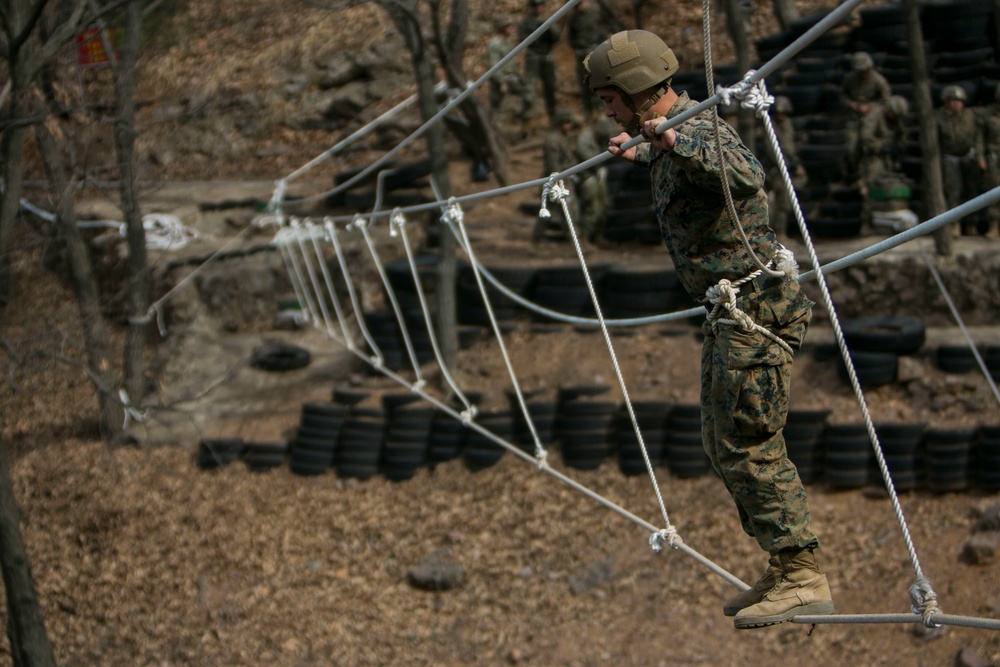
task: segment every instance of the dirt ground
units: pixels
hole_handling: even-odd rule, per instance
[[[238,463],[206,472],[196,465],[196,448],[202,438],[240,436],[251,442],[291,438],[305,401],[327,401],[336,385],[397,391],[318,331],[226,326],[205,310],[152,347],[157,370],[149,415],[134,426],[136,445],[110,450],[99,441],[94,389],[82,366],[83,346],[72,289],[43,266],[44,244],[23,225],[16,233],[14,297],[0,319],[2,437],[23,519],[22,528],[46,624],[59,664],[65,667],[205,666],[537,665],[541,666],[802,664],[933,667],[952,664],[964,648],[1000,666],[1000,632],[951,627],[929,630],[915,624],[796,625],[737,632],[720,608],[735,588],[682,551],[652,552],[645,530],[511,455],[475,474],[456,459],[397,484],[380,476],[364,481],[294,475],[287,465],[259,474]],[[875,490],[842,491],[811,483],[810,508],[839,613],[906,613],[915,572],[890,501]],[[982,512],[1000,498],[974,489],[960,493],[904,492],[900,502],[922,570],[947,614],[1000,618],[1000,562],[971,566],[960,554]],[[749,584],[765,568],[765,556],[740,530],[730,499],[716,477],[681,479],[658,467],[656,474],[668,517],[686,545]],[[917,355],[904,369],[912,381],[867,392],[875,420],[966,426],[995,422],[995,404],[981,380],[939,374],[930,355]],[[520,385],[536,393],[577,384],[606,384],[615,399],[621,395],[602,335],[566,328],[542,333],[526,321],[504,335]],[[698,328],[685,322],[611,334],[630,396],[690,403],[697,398]],[[158,188],[143,199],[147,211],[175,214],[205,235],[190,253],[210,252],[248,222],[247,212],[204,213],[197,203],[248,197],[269,198],[272,175],[232,161],[197,173],[201,181],[239,171],[249,181],[211,187],[193,178],[181,189]],[[568,244],[553,242],[534,255],[526,249],[531,219],[509,215],[524,195],[481,203],[470,215],[473,237],[485,256],[540,265],[575,261]],[[812,331],[795,365],[793,408],[827,408],[838,421],[858,421],[858,404],[831,364],[814,354],[831,334],[823,325]],[[624,476],[610,459],[595,471],[567,471],[569,476],[653,525],[665,525],[649,476]],[[455,379],[488,403],[500,400],[511,383],[494,341],[485,336],[462,355]],[[302,345],[313,355],[307,368],[286,373],[266,373],[245,365],[253,348],[275,342]],[[410,586],[409,571],[428,556],[462,566],[464,575],[456,589],[432,592]],[[666,257],[660,248],[622,247],[588,254],[588,261],[656,264]],[[538,175],[537,136],[513,157],[515,173],[530,179]],[[194,41],[176,65],[201,66]],[[467,163],[455,161],[456,182],[470,188]],[[12,664],[6,637],[0,639],[0,665]],[[928,331],[929,341],[948,339],[952,331]],[[558,447],[550,454],[553,467],[564,471]],[[432,389],[439,377],[428,367]]]

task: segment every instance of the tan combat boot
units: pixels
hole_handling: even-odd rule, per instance
[[[799,551],[781,553],[777,555],[780,570],[778,580],[774,587],[765,593],[761,601],[738,612],[733,623],[738,630],[768,626],[786,621],[798,615],[825,615],[834,613],[834,606],[826,576],[819,571],[812,549],[806,549]]]
[[[772,555],[769,560],[769,566],[765,572],[752,587],[726,600],[723,607],[724,615],[729,617],[734,616],[741,610],[761,601],[766,593],[774,587],[780,574],[780,564],[777,557]]]

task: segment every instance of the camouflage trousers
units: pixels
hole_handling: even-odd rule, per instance
[[[714,330],[706,322],[702,356],[702,388],[701,392],[703,443],[712,465],[723,481],[735,503],[744,531],[756,539],[761,548],[772,555],[785,550],[818,546],[818,539],[811,530],[807,496],[797,470],[788,457],[782,432],[787,418],[792,357],[786,350],[759,332],[745,331],[734,325],[721,324]],[[737,306],[758,324],[773,332],[796,351],[801,344],[811,317],[812,302],[801,292],[797,283],[760,278],[742,287]]]

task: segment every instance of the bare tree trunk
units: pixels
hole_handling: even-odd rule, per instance
[[[458,350],[456,304],[456,243],[448,230],[442,228],[439,250],[440,254],[437,270],[438,340],[443,362],[449,370],[455,370]],[[422,118],[425,122],[437,113],[437,102],[434,91],[435,83],[433,65],[428,57],[426,45],[421,34],[417,14],[412,5],[404,8],[401,3],[385,1],[380,4],[393,21],[410,50],[418,91],[418,100]],[[430,126],[425,136],[428,148],[432,174],[442,197],[446,199],[451,196],[451,188],[447,156],[444,149],[442,124],[436,123]]]
[[[904,1],[915,103],[920,129],[921,152],[923,159],[924,200],[928,219],[948,210],[943,190],[943,182],[939,144],[925,56],[924,42],[920,22],[920,11],[916,0]],[[950,227],[945,227],[936,231],[934,236],[937,254],[948,257],[953,253]]]
[[[126,9],[125,39],[122,50],[122,62],[115,66],[117,111],[115,125],[115,146],[120,172],[122,209],[127,228],[129,267],[128,297],[130,317],[124,352],[124,385],[132,403],[138,405],[144,394],[144,370],[143,355],[147,339],[149,325],[145,317],[149,306],[151,283],[147,262],[146,237],[138,198],[135,154],[134,97],[136,69],[140,45],[142,14],[142,1],[130,0]]]
[[[8,619],[8,635],[12,650],[12,662],[15,667],[55,667],[55,659],[40,610],[26,550],[20,528],[20,514],[2,445],[0,441],[0,563],[7,603]]]
[[[463,64],[468,17],[468,0],[452,0],[449,25],[446,31],[442,33],[437,3],[431,3],[432,11],[431,18],[441,63],[450,86],[464,90],[466,79]],[[506,151],[499,143],[482,105],[475,96],[470,95],[458,106],[469,125],[469,130],[474,140],[485,146],[490,156],[491,166],[499,184],[507,185],[509,177]]]
[[[750,45],[747,33],[747,11],[741,5],[740,0],[726,0],[726,10],[727,28],[733,42],[736,56],[737,73],[741,76],[749,70],[751,65],[750,50]],[[743,141],[752,152],[755,147],[754,117],[752,111],[738,106],[737,117],[737,131]]]
[[[773,0],[773,4],[775,15],[780,26],[783,31],[789,30],[793,22],[800,18],[800,14],[793,0]]]
[[[12,233],[19,211],[24,169],[23,158],[27,128],[23,122],[26,108],[25,99],[28,94],[28,85],[24,80],[20,60],[15,58],[9,61],[11,72],[11,90],[9,112],[6,118],[9,124],[2,134],[1,146],[3,162],[3,190],[0,198],[0,306],[9,304],[11,296],[10,247]]]
[[[79,307],[87,357],[87,370],[97,389],[100,408],[100,426],[103,439],[112,444],[121,444],[124,434],[124,409],[116,390],[118,383],[111,361],[109,340],[100,304],[99,292],[86,246],[77,226],[72,204],[72,196],[75,186],[67,181],[60,148],[55,139],[44,123],[37,123],[36,137],[54,196],[59,203],[56,212],[57,224],[65,241],[70,269]]]

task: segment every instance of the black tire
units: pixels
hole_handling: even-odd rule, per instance
[[[890,352],[879,352],[857,351],[850,354],[857,378],[863,388],[872,388],[889,384],[895,382],[898,372],[898,356]],[[842,360],[838,360],[838,375],[845,382],[849,382],[849,376],[846,365]]]
[[[869,316],[847,321],[843,324],[844,336],[849,348],[856,351],[877,352],[890,352],[896,354],[912,354],[917,352],[925,342],[926,334],[924,322],[919,317],[903,316]]]
[[[281,372],[303,368],[310,363],[311,357],[309,351],[299,346],[284,344],[279,344],[258,348],[251,354],[250,363],[253,367],[263,370]]]

